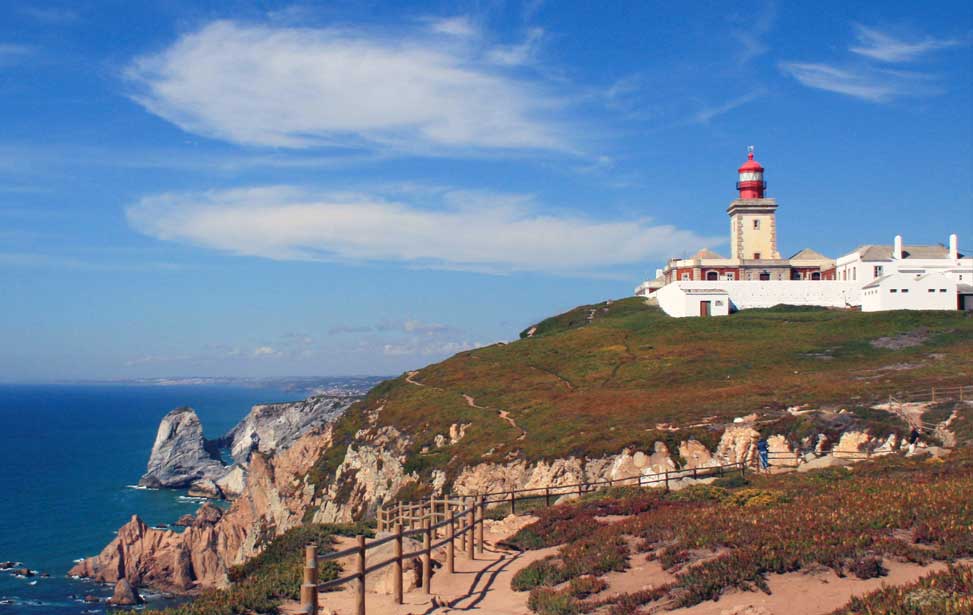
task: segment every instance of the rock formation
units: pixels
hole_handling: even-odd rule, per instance
[[[156,488],[179,488],[188,486],[198,479],[206,478],[212,480],[221,477],[225,471],[223,465],[219,460],[218,453],[206,440],[198,417],[193,409],[183,406],[168,413],[161,421],[147,467],[147,471],[139,481],[140,485]]]
[[[129,606],[143,603],[142,598],[134,589],[127,579],[123,578],[117,581],[113,595],[108,601],[111,605],[124,606]]]
[[[255,451],[266,454],[288,447],[306,433],[334,421],[351,405],[356,398],[319,395],[295,402],[255,405],[244,419],[223,437],[223,441],[227,443],[234,461],[242,467],[247,467],[251,454]]]

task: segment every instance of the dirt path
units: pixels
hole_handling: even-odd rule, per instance
[[[515,429],[521,432],[517,439],[518,440],[523,440],[527,437],[527,432],[518,426],[514,419],[510,415],[508,411],[498,409],[497,412],[499,417],[508,423]],[[487,410],[491,410],[488,407],[477,405],[474,398],[467,394],[462,394],[463,397],[468,405],[473,408]]]
[[[457,551],[454,574],[449,574],[444,568],[435,566],[431,582],[432,593],[426,596],[420,588],[404,593],[402,606],[395,604],[392,595],[368,591],[366,595],[366,608],[369,615],[416,615],[456,613],[478,613],[502,615],[529,615],[526,592],[514,592],[509,585],[515,573],[532,562],[554,553],[557,547],[523,553],[497,547],[496,543],[509,536],[514,528],[524,524],[531,517],[518,517],[513,525],[509,522],[492,525],[485,534],[484,553],[478,554],[474,560],[467,559]],[[319,593],[320,614],[355,615],[356,595],[354,583],[338,591]],[[281,614],[296,615],[300,612],[298,603],[288,602],[281,606]],[[340,538],[334,548],[339,549],[353,543],[352,539]],[[354,562],[343,562],[347,571]]]

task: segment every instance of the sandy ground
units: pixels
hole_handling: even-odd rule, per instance
[[[432,593],[426,596],[420,588],[404,593],[404,605],[394,605],[393,596],[369,591],[366,595],[366,610],[371,615],[419,615],[475,612],[494,615],[529,615],[526,592],[514,592],[509,585],[515,573],[532,562],[557,552],[557,547],[521,553],[495,546],[499,542],[530,521],[531,517],[510,517],[505,522],[493,524],[485,536],[487,548],[472,561],[457,551],[455,574],[448,574],[443,567],[435,570],[431,581]],[[862,580],[852,577],[841,578],[829,569],[769,576],[767,581],[772,593],[731,591],[715,602],[708,602],[684,609],[668,610],[659,605],[646,605],[646,611],[676,615],[824,615],[842,606],[853,596],[870,592],[883,586],[905,584],[946,567],[942,562],[925,566],[886,559],[887,576],[876,579]],[[597,596],[602,597],[648,589],[673,581],[674,577],[656,561],[647,561],[641,553],[632,556],[630,570],[603,575],[610,586]],[[319,594],[320,615],[355,615],[355,589],[353,585],[339,591]],[[293,615],[299,612],[297,603],[287,603],[282,609],[283,613]],[[335,547],[341,549],[351,544],[350,539],[344,539]]]

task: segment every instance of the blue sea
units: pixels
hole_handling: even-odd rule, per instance
[[[217,385],[176,386],[78,385],[0,385],[0,561],[15,561],[50,577],[22,578],[0,571],[0,614],[57,614],[106,613],[105,604],[88,605],[80,601],[86,595],[109,597],[113,589],[91,582],[67,578],[66,574],[75,559],[96,554],[114,537],[114,532],[136,513],[149,525],[170,523],[199,507],[199,502],[171,489],[155,491],[133,488],[144,471],[160,419],[171,409],[187,404],[197,410],[208,438],[220,436],[246,415],[252,404],[299,399],[305,396],[301,391]],[[168,604],[165,599],[149,596],[151,608]]]

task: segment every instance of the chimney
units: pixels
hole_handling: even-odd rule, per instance
[[[894,242],[893,253],[892,255],[894,259],[902,259],[902,235],[895,235]]]
[[[958,237],[956,233],[949,235],[949,259],[954,260],[959,259],[958,252]]]

